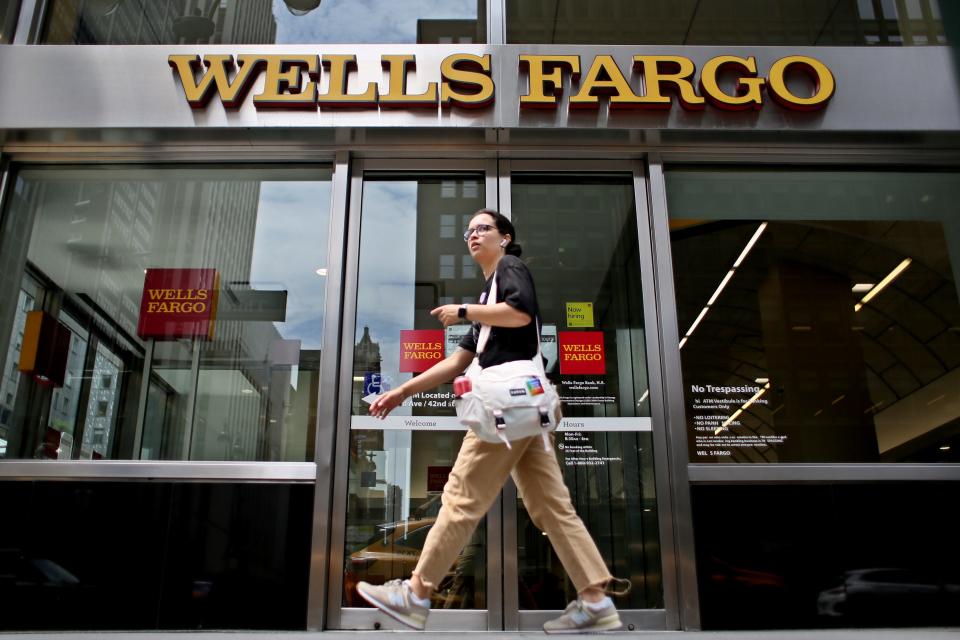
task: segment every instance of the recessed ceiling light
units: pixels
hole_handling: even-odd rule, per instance
[[[876,285],[873,283],[858,283],[853,285],[852,292],[858,293],[862,293],[868,291]]]
[[[254,390],[252,389],[246,388],[241,390],[241,393],[246,394],[253,394],[254,392]]]
[[[317,275],[322,276],[327,276],[328,270],[325,268],[319,268],[315,271]]]
[[[949,445],[945,445],[938,448],[942,451],[947,451],[951,449],[951,446]]]
[[[900,263],[874,287],[854,306],[855,312],[859,312],[868,302],[878,294],[904,271],[912,262],[912,258],[906,258]]]

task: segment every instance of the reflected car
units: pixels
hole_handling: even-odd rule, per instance
[[[947,582],[935,576],[901,568],[867,568],[847,571],[838,578],[838,583],[819,592],[817,600],[817,611],[819,616],[836,619],[845,617],[880,623],[901,622],[905,624],[932,623],[957,618],[957,610],[960,605],[960,584]]]
[[[356,585],[360,580],[379,585],[395,578],[408,578],[418,562],[427,535],[437,518],[427,518],[377,525],[377,531],[363,547],[350,554],[346,561],[344,584],[346,606],[370,606],[356,594]],[[472,582],[475,574],[472,565],[474,545],[468,543],[454,567],[441,582],[431,596],[432,608],[461,608],[471,606],[473,591]]]

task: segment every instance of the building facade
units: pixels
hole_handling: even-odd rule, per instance
[[[960,625],[960,529],[952,513],[960,492],[960,85],[945,35],[952,21],[934,0],[443,0],[22,0],[0,8],[0,503],[0,629],[376,629],[396,626],[356,597],[355,583],[405,577],[415,566],[462,438],[450,384],[409,399],[384,422],[366,416],[371,397],[418,374],[456,347],[467,325],[440,328],[429,311],[441,304],[477,302],[483,279],[462,242],[473,212],[492,207],[511,217],[537,285],[546,369],[562,396],[564,419],[554,443],[573,501],[613,572],[634,585],[617,603],[629,631]],[[439,630],[535,630],[576,595],[562,567],[510,482],[435,594],[429,628]]]

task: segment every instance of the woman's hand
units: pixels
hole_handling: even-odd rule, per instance
[[[400,405],[406,399],[407,395],[400,386],[387,392],[377,397],[371,404],[368,411],[371,416],[383,419],[395,408]]]
[[[444,328],[457,323],[461,320],[458,315],[460,305],[454,304],[446,304],[438,307],[429,312],[438,319],[442,324]]]

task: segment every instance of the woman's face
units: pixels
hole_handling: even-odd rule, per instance
[[[492,227],[484,233],[474,232],[467,238],[467,243],[470,254],[475,260],[482,260],[486,257],[498,256],[504,251],[500,244],[506,237],[500,234],[496,227],[494,218],[487,214],[478,214],[471,219],[468,228],[473,229],[485,225]]]

